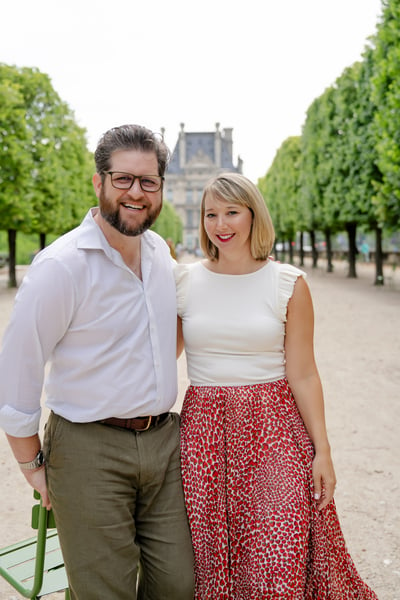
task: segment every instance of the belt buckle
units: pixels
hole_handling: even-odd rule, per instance
[[[144,428],[138,429],[136,430],[140,432],[146,431],[150,428],[152,421],[153,416],[152,418],[151,414],[148,418],[148,420],[147,424]]]

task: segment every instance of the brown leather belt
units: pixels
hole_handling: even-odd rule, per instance
[[[169,414],[168,412],[155,416],[147,416],[134,418],[130,418],[124,419],[120,418],[112,417],[98,421],[99,423],[107,425],[131,430],[135,431],[140,432],[146,431],[156,426],[165,420]]]

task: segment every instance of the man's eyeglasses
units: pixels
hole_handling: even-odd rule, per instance
[[[133,185],[136,179],[138,178],[141,189],[146,192],[156,192],[160,190],[164,177],[156,175],[143,175],[139,176],[128,173],[120,172],[108,171],[104,174],[109,174],[111,178],[111,183],[114,188],[124,190],[130,189]]]

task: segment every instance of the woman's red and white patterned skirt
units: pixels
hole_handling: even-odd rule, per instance
[[[377,600],[376,596],[360,578],[345,545],[333,501],[322,511],[318,511],[313,497],[312,474],[313,448],[286,379],[271,383],[236,387],[214,387],[190,386],[187,390],[181,415],[182,422],[181,441],[183,481],[195,555],[196,585],[196,600]]]

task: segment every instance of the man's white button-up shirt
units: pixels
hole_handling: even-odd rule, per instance
[[[91,209],[80,226],[60,238],[40,253],[30,267],[17,294],[14,310],[3,340],[3,348],[0,357],[0,425],[9,435],[27,437],[38,432],[41,412],[40,402],[46,362],[51,364],[45,387],[47,407],[72,422],[90,422],[109,417],[127,418],[161,413],[169,410],[176,400],[177,388],[176,355],[176,298],[171,256],[167,245],[156,233],[147,230],[141,237],[142,281],[127,267],[119,253],[111,248],[93,218],[96,209]]]

